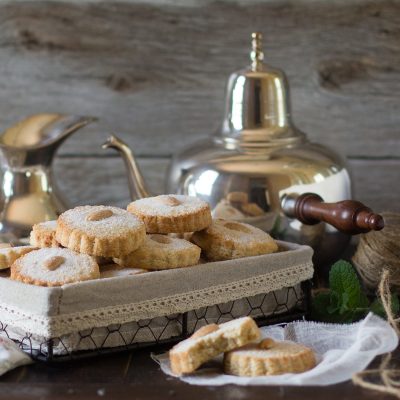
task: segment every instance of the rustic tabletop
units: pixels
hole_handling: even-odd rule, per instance
[[[245,387],[232,385],[219,387],[192,386],[181,382],[177,379],[164,375],[157,364],[151,359],[149,350],[139,350],[134,352],[114,354],[90,359],[58,364],[52,366],[39,363],[15,369],[0,378],[0,399],[75,399],[96,399],[100,398],[125,399],[188,399],[192,400],[201,399],[269,399],[269,400],[286,398],[295,399],[353,400],[358,399],[393,399],[393,397],[356,387],[350,382],[340,384],[327,387],[290,387],[286,386],[268,387]],[[400,349],[397,349],[394,356],[394,364],[400,366]],[[152,350],[163,351],[162,347]],[[375,360],[374,364],[378,364],[380,360]]]

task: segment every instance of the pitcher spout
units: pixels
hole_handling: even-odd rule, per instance
[[[5,163],[10,167],[16,168],[39,164],[44,165],[50,165],[56,151],[61,144],[72,134],[83,127],[97,120],[95,117],[71,115],[53,114],[44,113],[32,115],[16,123],[4,131],[0,136],[0,147]]]
[[[120,139],[114,135],[111,135],[102,146],[103,149],[110,148],[114,149],[118,151],[122,157],[126,166],[128,177],[128,182],[129,186],[130,196],[133,201],[142,198],[146,197],[150,197],[151,195],[147,189],[142,175],[132,152],[128,145]]]

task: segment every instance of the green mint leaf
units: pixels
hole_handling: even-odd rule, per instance
[[[312,303],[312,315],[316,317],[316,319],[320,319],[318,317],[326,314],[327,310],[330,305],[331,300],[330,299],[330,293],[320,293],[313,298]]]
[[[340,309],[342,314],[349,310],[368,306],[368,301],[365,295],[362,291],[361,285],[354,269],[350,263],[343,260],[338,260],[332,267],[330,271],[329,278],[330,289],[338,294],[341,301]]]
[[[339,312],[341,305],[340,299],[337,293],[332,291],[330,291],[330,302],[326,309],[326,310],[329,314],[333,314]]]
[[[368,308],[370,303],[367,296],[366,295],[363,291],[361,291],[360,296],[359,307],[362,308]]]
[[[349,295],[347,292],[343,292],[341,298],[341,302],[339,312],[339,314],[344,314],[348,311],[351,311],[351,309],[349,306]]]
[[[387,316],[382,303],[380,299],[377,299],[371,304],[370,309],[371,311],[381,317],[386,319],[388,317]],[[398,314],[400,308],[399,299],[397,295],[393,294],[391,296],[391,309],[393,314],[396,315]]]
[[[311,319],[318,321],[334,323],[349,323],[362,318],[366,313],[369,309],[348,310],[340,313],[339,298],[337,294],[331,291],[326,293],[321,293],[317,295],[313,298],[311,310]]]

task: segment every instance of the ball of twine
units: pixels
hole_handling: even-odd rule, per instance
[[[388,321],[400,338],[400,319],[393,314],[391,306],[391,293],[395,291],[400,292],[400,214],[389,212],[382,213],[385,223],[385,228],[381,231],[372,231],[361,236],[357,250],[352,260],[366,286],[371,289],[377,290],[377,294],[381,301],[386,313]],[[382,393],[390,394],[400,398],[400,369],[394,367],[390,365],[391,354],[388,354],[383,360],[380,366],[375,369],[370,369],[354,374],[352,378],[354,384],[358,385],[364,388],[378,391]]]
[[[367,288],[375,290],[377,289],[381,280],[384,271],[388,271],[390,285],[393,291],[400,293],[400,213],[384,212],[382,214],[385,222],[385,228],[380,231],[372,231],[366,234],[361,235],[360,241],[352,260]]]

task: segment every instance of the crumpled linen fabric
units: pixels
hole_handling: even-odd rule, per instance
[[[18,347],[18,345],[8,338],[0,337],[0,376],[4,374],[8,371],[20,366],[32,363],[31,358]]]
[[[206,364],[193,374],[179,377],[180,380],[193,385],[212,385],[217,386],[229,384],[244,385],[265,385],[322,386],[330,385],[350,380],[353,374],[364,370],[377,355],[393,351],[398,345],[399,339],[395,332],[388,322],[370,312],[363,320],[352,324],[330,324],[302,321],[290,323],[284,326],[276,325],[261,328],[263,337],[271,337],[277,340],[290,340],[306,345],[315,351],[318,363],[316,367],[304,373],[257,377],[240,377],[224,374],[222,370],[222,357]],[[174,376],[169,366],[168,353],[153,355],[153,359],[160,364],[162,370],[166,375]]]

